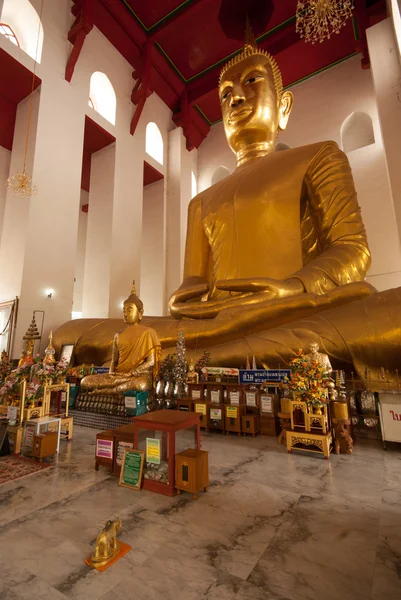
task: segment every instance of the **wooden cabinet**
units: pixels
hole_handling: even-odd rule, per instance
[[[223,403],[217,404],[211,403],[209,406],[209,429],[223,432],[224,434],[225,428],[225,406]]]
[[[210,403],[206,401],[197,401],[195,402],[194,403],[194,412],[198,414],[200,417],[200,427],[206,429],[204,430],[208,431],[209,425],[209,409]]]
[[[179,495],[183,490],[192,493],[195,501],[198,497],[197,495],[200,490],[206,491],[209,484],[208,467],[208,452],[200,450],[188,449],[176,455],[176,488]]]
[[[200,400],[204,400],[204,385],[202,384],[188,384],[188,394],[191,400],[196,401]]]
[[[260,419],[259,415],[255,414],[247,414],[242,417],[242,433],[251,434],[253,438],[254,436],[260,433]]]
[[[280,429],[279,421],[278,417],[261,415],[260,420],[260,432],[262,435],[273,436],[278,436]]]
[[[224,394],[223,384],[216,383],[206,384],[207,392],[207,399],[210,403],[215,404],[219,404],[223,402],[224,400],[223,394]]]
[[[244,390],[243,386],[237,385],[226,385],[226,403],[230,405],[235,406],[245,404],[245,397]]]
[[[194,412],[194,402],[189,398],[184,398],[182,399],[178,399],[177,402],[177,409],[181,411],[192,412]]]
[[[36,435],[33,436],[32,456],[40,459],[41,460],[45,457],[54,455],[57,451],[58,441],[58,432],[53,432],[49,431],[42,434]]]
[[[225,427],[226,433],[231,432],[239,433],[237,434],[241,436],[242,426],[242,417],[245,413],[245,405],[231,406],[233,405],[226,405],[225,410]]]

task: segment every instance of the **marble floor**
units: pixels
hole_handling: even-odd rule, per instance
[[[353,456],[334,456],[328,461],[310,455],[290,454],[271,437],[242,438],[212,434],[203,436],[202,447],[210,452],[210,490],[196,501],[186,494],[172,498],[120,487],[117,480],[104,469],[94,470],[95,430],[75,427],[73,442],[62,441],[60,453],[52,469],[0,486],[0,600],[45,600],[199,600],[399,600],[401,596],[401,446],[393,445],[385,453],[379,443],[357,443]],[[123,518],[122,540],[132,545],[132,551],[103,573],[90,569],[83,560],[90,555],[96,534],[107,519],[118,516]]]

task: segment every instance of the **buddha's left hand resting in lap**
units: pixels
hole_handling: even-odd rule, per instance
[[[110,369],[108,374],[91,375],[84,377],[81,383],[81,388],[84,393],[99,392],[106,394],[121,394],[127,391],[146,391],[152,388],[154,375],[157,371],[160,351],[160,343],[154,330],[140,324],[143,314],[143,305],[141,301],[136,295],[134,285],[130,297],[124,302],[123,309],[124,321],[128,327],[121,333],[115,334],[113,342]]]

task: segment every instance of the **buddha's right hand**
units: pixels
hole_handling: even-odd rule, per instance
[[[171,316],[177,318],[181,318],[182,314],[182,310],[186,305],[184,304],[190,300],[198,299],[199,301],[209,290],[209,284],[206,282],[202,282],[189,285],[184,285],[179,288],[171,297],[169,301],[169,308]]]

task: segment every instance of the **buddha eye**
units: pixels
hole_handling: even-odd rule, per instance
[[[245,85],[251,84],[262,78],[262,76],[260,75],[254,75],[250,77],[245,81]]]
[[[224,101],[227,97],[228,99],[229,93],[230,95],[231,90],[227,89],[229,90],[227,90],[223,93],[221,97],[221,101]]]

